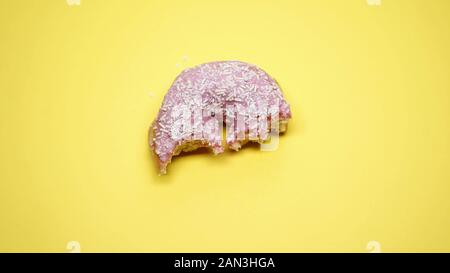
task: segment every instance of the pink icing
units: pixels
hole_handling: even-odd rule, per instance
[[[241,140],[246,133],[251,138],[267,139],[267,132],[271,126],[257,120],[270,121],[270,115],[278,114],[279,120],[288,120],[291,116],[290,107],[284,98],[278,84],[264,71],[253,65],[238,61],[222,61],[202,64],[185,70],[177,77],[165,96],[160,110],[157,117],[152,126],[153,134],[150,144],[159,158],[160,164],[164,170],[178,145],[185,141],[195,140],[201,140],[213,149],[216,154],[224,150],[221,139],[222,129],[216,127],[225,123],[227,127],[227,144],[232,144]],[[239,126],[238,117],[245,117],[245,127]],[[259,127],[255,132],[251,127]]]

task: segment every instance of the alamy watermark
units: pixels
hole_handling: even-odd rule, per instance
[[[81,246],[79,242],[77,241],[69,241],[66,246],[66,250],[67,249],[69,253],[81,253]]]
[[[81,5],[81,0],[66,0],[67,4],[70,6],[77,6]]]
[[[366,248],[369,253],[379,253],[383,252],[381,250],[381,244],[377,241],[369,241],[367,244]]]
[[[212,143],[221,143],[224,123],[226,127],[226,142],[229,143],[243,142],[247,140],[261,142],[260,149],[263,151],[273,151],[277,149],[279,142],[279,105],[277,101],[270,106],[267,101],[261,100],[257,102],[248,102],[245,106],[241,104],[229,104],[224,106],[220,106],[212,104],[202,108],[193,108],[188,105],[182,104],[172,110],[171,117],[174,121],[169,131],[172,139],[176,141],[184,141],[207,140]]]
[[[366,0],[368,5],[371,6],[380,6],[381,4],[381,0]]]

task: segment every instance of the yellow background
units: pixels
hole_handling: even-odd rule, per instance
[[[67,241],[80,241],[82,252],[114,251],[187,252],[271,252],[340,251],[365,252],[368,241],[377,240],[384,251],[450,251],[450,1],[382,0],[381,6],[369,6],[365,0],[330,1],[154,1],[82,0],[80,6],[69,6],[65,0],[0,0],[0,251],[37,251],[66,252]],[[147,145],[147,129],[156,115],[165,93],[178,73],[186,67],[210,61],[231,59],[246,61],[260,66],[278,80],[292,109],[293,118],[276,152],[261,152],[254,145],[237,153],[228,153],[215,157],[208,154],[193,154],[176,159],[169,167],[167,176],[158,176]]]

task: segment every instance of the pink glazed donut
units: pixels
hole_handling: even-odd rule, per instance
[[[224,152],[225,143],[222,139],[223,126],[226,125],[226,146],[234,150],[239,150],[241,146],[249,141],[263,143],[269,140],[274,133],[285,132],[287,128],[287,123],[291,116],[290,108],[283,96],[280,88],[274,79],[261,69],[253,65],[238,61],[221,61],[203,64],[184,70],[176,79],[165,96],[159,112],[149,131],[149,144],[157,159],[160,173],[165,175],[167,166],[171,161],[172,157],[184,151],[192,151],[201,147],[208,147],[216,154]]]

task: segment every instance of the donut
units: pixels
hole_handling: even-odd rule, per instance
[[[266,143],[274,136],[287,131],[287,123],[291,116],[290,106],[286,101],[277,82],[261,69],[254,65],[239,61],[218,61],[199,65],[184,70],[176,78],[166,94],[156,118],[151,125],[149,131],[149,144],[158,164],[160,174],[165,174],[172,157],[184,152],[192,151],[202,147],[207,147],[215,154],[223,153],[226,148],[238,151],[244,144],[250,141],[261,143]],[[226,138],[222,137],[225,125]]]

